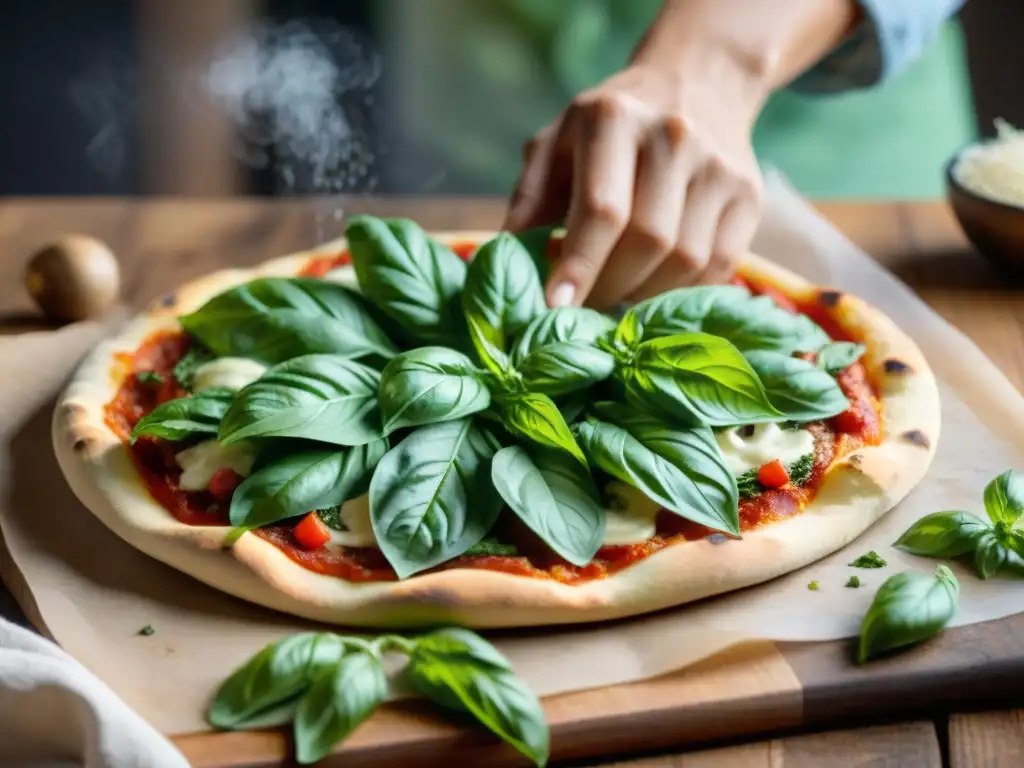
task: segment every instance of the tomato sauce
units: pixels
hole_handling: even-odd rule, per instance
[[[644,543],[601,547],[592,562],[580,568],[557,557],[512,515],[502,516],[500,539],[514,543],[522,556],[479,555],[458,557],[431,570],[438,571],[459,568],[494,570],[526,577],[545,578],[571,584],[603,578],[628,567],[673,544],[714,536],[723,540],[728,537],[663,509],[656,519],[656,535]],[[881,440],[879,405],[862,364],[857,363],[840,373],[837,381],[852,405],[846,413],[809,427],[815,438],[815,459],[810,479],[802,486],[787,485],[739,502],[740,532],[747,532],[800,513],[810,501],[834,459]],[[126,443],[137,421],[161,403],[188,394],[173,380],[173,367],[189,348],[189,337],[181,332],[159,332],[145,340],[134,354],[118,356],[114,368],[125,377],[113,399],[105,407],[106,424]],[[219,500],[208,492],[186,492],[177,485],[181,471],[173,456],[186,445],[142,437],[127,449],[154,499],[183,524],[228,526],[229,499]],[[396,574],[379,550],[326,547],[308,551],[296,543],[291,525],[276,525],[257,529],[254,533],[282,550],[294,562],[315,572],[357,582],[397,580]],[[806,311],[836,339],[846,339],[836,323],[817,306],[813,312],[771,289],[737,277],[732,281],[762,295],[770,295],[790,312]],[[332,269],[351,263],[348,252],[311,258],[299,272],[300,276],[321,277]],[[452,249],[465,260],[477,249],[474,243],[458,243]],[[156,383],[138,375],[149,370],[160,377]],[[813,353],[802,357],[813,360]]]

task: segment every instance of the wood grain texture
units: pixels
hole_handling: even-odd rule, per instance
[[[949,718],[949,768],[1018,768],[1024,764],[1024,709],[955,715]]]

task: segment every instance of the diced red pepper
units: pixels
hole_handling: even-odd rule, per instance
[[[761,466],[758,470],[757,477],[759,482],[764,486],[768,488],[780,488],[786,485],[790,480],[787,469],[778,458]]]
[[[298,523],[293,530],[294,536],[298,543],[307,549],[314,550],[320,548],[331,539],[329,529],[316,512],[311,512]]]
[[[209,493],[219,502],[224,502],[230,499],[234,491],[242,481],[243,478],[233,470],[229,468],[221,468],[216,471],[211,478],[208,487]]]

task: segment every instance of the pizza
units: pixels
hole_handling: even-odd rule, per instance
[[[239,598],[310,619],[357,627],[407,627],[448,622],[479,628],[566,624],[608,620],[671,607],[764,582],[812,563],[855,539],[921,481],[933,457],[940,426],[939,396],[932,372],[916,345],[885,315],[856,296],[820,287],[756,255],[749,255],[729,285],[682,287],[610,313],[576,307],[547,309],[542,288],[548,265],[558,255],[561,231],[427,233],[410,220],[356,217],[339,240],[248,269],[218,271],[170,292],[88,354],[57,402],[52,436],[60,466],[76,496],[115,534],[147,554]]]

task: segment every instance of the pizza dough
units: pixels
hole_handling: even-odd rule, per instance
[[[886,316],[858,298],[836,291],[822,291],[798,276],[752,254],[745,260],[740,273],[797,299],[816,299],[845,330],[868,347],[862,362],[882,402],[883,441],[879,445],[863,447],[833,464],[805,511],[794,517],[745,532],[741,540],[704,539],[673,544],[610,576],[575,585],[483,569],[451,569],[414,576],[399,582],[350,582],[303,568],[267,540],[247,532],[231,547],[224,547],[226,528],[182,524],[153,499],[135,467],[127,448],[104,422],[104,407],[114,396],[126,372],[114,355],[133,352],[152,332],[178,329],[177,316],[195,309],[223,290],[261,276],[294,276],[311,257],[338,254],[346,245],[341,239],[310,251],[274,259],[254,268],[220,271],[187,284],[160,300],[88,355],[59,401],[54,414],[52,435],[58,461],[76,495],[106,526],[132,546],[216,588],[246,600],[313,620],[358,627],[409,627],[446,622],[479,628],[564,624],[609,620],[674,606],[759,583],[805,566],[848,544],[897,503],[922,479],[933,457],[940,429],[939,395],[933,373],[915,344]],[[433,235],[443,242],[489,239],[494,233],[462,232]]]

